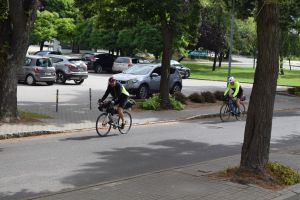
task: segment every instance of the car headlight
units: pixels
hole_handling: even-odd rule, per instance
[[[136,79],[131,79],[133,80],[129,80],[128,83],[129,84],[134,84],[138,82],[138,80]]]

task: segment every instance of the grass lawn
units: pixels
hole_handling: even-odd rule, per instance
[[[216,71],[212,71],[212,65],[203,64],[199,64],[185,63],[183,64],[191,69],[191,78],[210,80],[215,80],[226,81],[228,73],[228,66],[223,66],[220,68],[216,67]],[[235,78],[241,82],[249,83],[253,83],[254,73],[255,68],[254,70],[252,67],[238,67],[232,66],[231,69],[231,73]],[[300,86],[300,70],[284,70],[285,75],[279,75],[278,81],[278,85],[287,86]]]
[[[22,119],[26,120],[37,119],[41,118],[48,119],[52,117],[43,114],[33,113],[34,112],[23,111],[19,110],[18,113],[19,113],[19,117]]]

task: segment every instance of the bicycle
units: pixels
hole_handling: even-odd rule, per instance
[[[124,121],[125,125],[123,129],[121,126],[122,121],[118,114],[117,110],[114,107],[114,102],[112,101],[107,101],[105,102],[98,103],[99,106],[98,109],[103,112],[98,117],[96,121],[96,129],[97,133],[100,137],[104,137],[105,136],[110,132],[111,128],[116,129],[118,129],[121,134],[125,134],[128,133],[131,128],[132,124],[132,119],[131,115],[128,111],[124,110]],[[134,100],[128,100],[127,105],[126,103],[125,109],[127,109],[131,108],[134,103],[132,101]]]
[[[243,102],[244,100],[245,102],[246,98],[244,95],[240,100],[240,109],[237,108],[236,103],[231,96],[227,95],[228,96],[225,96],[223,104],[220,109],[220,119],[224,122],[229,120],[231,116],[236,116],[234,117],[238,120],[242,120],[245,119],[246,114],[246,110],[245,106]]]

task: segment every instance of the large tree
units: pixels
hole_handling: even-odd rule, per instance
[[[257,173],[264,174],[266,165],[269,159],[270,142],[272,126],[272,121],[274,104],[278,73],[279,59],[279,41],[280,37],[279,16],[279,5],[277,1],[273,1],[257,0],[257,11],[256,15],[257,27],[257,44],[258,50],[257,67],[255,73],[253,88],[251,94],[251,99],[249,105],[246,124],[241,158],[240,169]]]
[[[162,59],[161,81],[160,86],[160,92],[161,102],[160,107],[163,109],[167,109],[171,107],[169,99],[169,78],[170,62],[174,45],[179,38],[188,33],[191,35],[196,34],[198,24],[200,15],[199,14],[200,0],[166,0],[162,1],[158,0],[120,0],[112,1],[98,0],[100,20],[105,20],[104,23],[107,24],[106,28],[110,28],[114,30],[119,30],[128,27],[130,28],[136,26],[140,22],[145,22],[159,27],[163,44]]]
[[[35,19],[37,7],[37,0],[1,0],[0,3],[0,69],[0,120],[3,121],[8,122],[17,120],[18,116],[17,109],[17,79],[16,72],[23,64],[26,53],[28,46],[29,34],[31,30],[34,19]]]

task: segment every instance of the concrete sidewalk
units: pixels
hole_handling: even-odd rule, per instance
[[[251,184],[246,185],[230,182],[229,180],[208,176],[212,173],[224,170],[229,167],[237,166],[241,157],[237,155],[219,159],[203,162],[197,164],[175,168],[149,173],[127,178],[98,184],[52,194],[48,194],[41,196],[28,199],[45,200],[98,200],[98,199],[113,200],[197,200],[195,199],[204,200],[255,200],[284,200],[295,200],[300,199],[300,184],[299,184],[277,191],[262,188]],[[288,152],[275,152],[270,155],[270,160],[279,162],[299,170],[300,162],[300,156]]]

